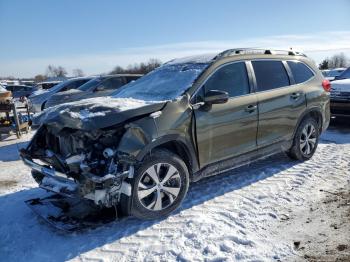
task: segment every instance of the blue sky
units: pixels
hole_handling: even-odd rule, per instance
[[[322,57],[340,51],[350,53],[350,0],[317,1],[313,0],[292,0],[288,1],[276,0],[247,0],[243,1],[223,0],[211,1],[207,0],[147,1],[106,1],[80,0],[70,1],[64,0],[56,1],[22,0],[0,0],[0,76],[12,75],[18,77],[26,77],[45,72],[47,64],[62,65],[68,69],[81,68],[87,75],[110,71],[116,65],[125,65],[146,60],[151,57],[157,57],[164,61],[179,56],[202,52],[210,52],[232,47],[254,46],[287,48],[291,47],[307,51],[317,61]]]

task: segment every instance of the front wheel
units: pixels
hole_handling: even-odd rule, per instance
[[[158,150],[153,153],[150,156],[146,157],[140,167],[136,170],[133,184],[131,210],[132,215],[142,219],[156,219],[166,216],[179,207],[186,195],[189,185],[189,176],[187,167],[180,157],[166,150]]]
[[[311,158],[315,152],[317,148],[319,140],[319,128],[317,122],[312,118],[307,118],[302,121],[297,130],[294,138],[292,148],[286,153],[292,158],[298,160],[303,160],[301,161],[307,160]]]

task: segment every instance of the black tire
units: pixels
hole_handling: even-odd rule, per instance
[[[132,187],[131,206],[130,210],[131,214],[141,219],[158,219],[168,215],[180,206],[187,193],[189,185],[189,175],[187,167],[183,160],[177,155],[167,150],[156,150],[144,159],[142,164],[135,170],[135,176],[132,183]],[[162,183],[165,179],[167,174],[171,173],[170,166],[176,168],[176,172],[165,182],[164,187],[160,189],[148,175],[147,171],[154,167],[154,171],[159,163],[160,168],[157,172],[160,183]],[[155,204],[155,206],[159,195],[162,207],[163,202],[168,203],[168,206],[164,205],[164,208],[160,210],[150,210],[152,207],[147,208],[144,201],[149,198],[150,205]],[[178,191],[177,195],[175,197],[164,189],[174,188],[168,186],[170,182],[175,183]],[[156,188],[151,194],[140,200],[139,197],[139,193],[143,190],[150,190]],[[153,183],[148,189],[140,187],[140,182],[143,187],[145,179],[148,179],[149,183]],[[163,178],[160,173],[164,173]]]
[[[317,148],[319,140],[320,130],[319,132],[319,127],[315,119],[308,117],[303,120],[300,124],[296,132],[294,137],[293,142],[291,149],[287,152],[287,155],[291,158],[295,160],[305,161],[310,159],[314,154]],[[313,137],[315,142],[313,147],[307,152],[303,151],[302,148],[301,144],[305,135],[303,132],[305,128],[309,128],[307,127],[311,126],[314,128],[314,132],[312,136]],[[311,143],[307,142],[305,143],[308,143],[310,147]]]

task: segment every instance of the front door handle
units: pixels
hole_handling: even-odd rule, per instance
[[[250,113],[254,112],[257,108],[257,105],[248,105],[245,109],[246,112]]]
[[[297,99],[301,96],[301,93],[294,93],[292,94],[291,94],[290,98],[291,96],[291,98],[296,100]]]

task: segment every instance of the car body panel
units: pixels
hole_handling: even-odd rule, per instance
[[[15,98],[27,97],[31,95],[33,92],[37,90],[37,88],[32,86],[20,85],[7,85],[6,88],[8,91],[12,92],[12,96]]]
[[[216,104],[211,106],[211,108],[202,107],[195,110],[196,130],[199,159],[201,166],[205,166],[214,162],[222,160],[230,156],[236,156],[245,153],[249,151],[253,151],[257,149],[256,138],[257,133],[258,117],[257,110],[249,112],[245,111],[249,105],[257,106],[257,96],[253,94],[231,98],[226,104]]]

